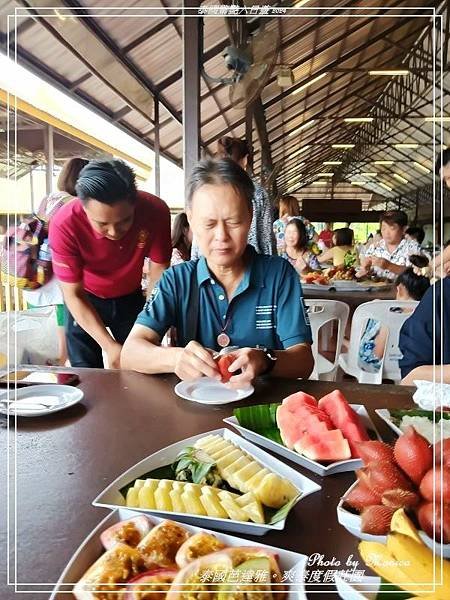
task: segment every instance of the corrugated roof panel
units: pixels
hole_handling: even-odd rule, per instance
[[[162,97],[166,99],[176,110],[181,111],[183,106],[182,95],[182,81],[178,80],[173,84],[165,89]]]
[[[116,112],[123,108],[126,105],[123,99],[112,91],[112,89],[95,77],[91,77],[78,86],[79,90],[85,93],[92,98],[98,103],[106,107],[110,112]]]
[[[172,25],[154,35],[129,53],[130,57],[149,78],[155,84],[157,84],[173,72],[179,70],[182,59],[182,41]]]

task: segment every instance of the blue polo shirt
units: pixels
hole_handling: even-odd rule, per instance
[[[402,356],[399,362],[402,377],[406,376],[411,371],[419,366],[437,364],[450,364],[450,277],[447,276],[429,288],[411,316],[405,321],[400,331],[399,346]]]
[[[283,258],[276,256],[259,255],[249,245],[246,250],[247,266],[243,278],[229,303],[225,291],[209,270],[205,257],[177,265],[164,272],[152,295],[137,318],[137,323],[152,329],[162,338],[171,325],[177,329],[177,345],[183,347],[193,338],[203,346],[218,350],[217,338],[228,321],[226,331],[231,341],[230,345],[242,347],[254,347],[260,345],[273,349],[285,349],[297,344],[312,341],[309,323],[305,312],[300,281],[295,269]],[[193,316],[193,307],[197,314]]]

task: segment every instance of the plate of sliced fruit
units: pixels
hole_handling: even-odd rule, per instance
[[[364,405],[349,404],[340,390],[335,390],[319,400],[303,392],[297,392],[284,399],[281,404],[270,404],[241,407],[234,410],[234,416],[223,421],[238,430],[245,438],[302,466],[322,476],[358,469],[364,465],[358,453],[358,443],[371,439],[377,439],[378,435]]]
[[[282,530],[289,512],[295,504],[310,494],[321,489],[319,485],[227,429],[218,429],[180,441],[151,455],[121,475],[94,500],[93,505],[114,508],[125,507],[197,525],[208,526],[222,530],[262,535],[272,530]]]
[[[211,593],[211,597],[224,600],[233,598],[250,599],[254,595],[275,600],[306,600],[304,589],[304,574],[307,556],[224,534],[218,534],[208,530],[118,508],[105,518],[79,547],[63,572],[49,600],[66,600],[68,593],[77,600],[123,597],[127,600],[142,600],[146,598],[180,600],[188,594],[191,600],[201,600],[205,595],[205,590]],[[289,583],[282,583],[284,572],[291,573]]]

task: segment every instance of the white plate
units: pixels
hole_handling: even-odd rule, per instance
[[[100,534],[109,527],[121,521],[134,517],[139,513],[122,508],[114,511],[103,520],[89,535],[78,548],[61,575],[49,600],[67,600],[68,595],[73,589],[74,584],[78,582],[86,571],[100,556],[104,551],[100,541]],[[266,548],[278,555],[281,572],[290,571],[295,574],[295,579],[299,584],[291,585],[286,600],[306,600],[303,581],[307,559],[306,555],[300,554],[269,546],[250,540],[246,540],[229,535],[210,532],[217,536],[228,546],[253,546]],[[209,533],[207,529],[186,525],[186,529],[193,534],[201,531]],[[151,515],[150,520],[157,524],[165,520]]]
[[[390,413],[388,409],[375,409],[375,413],[399,436],[403,435],[402,431],[391,419]]]
[[[181,381],[175,386],[174,390],[177,395],[185,399],[202,404],[215,405],[219,405],[239,401],[246,398],[254,393],[254,389],[251,385],[247,388],[243,389],[234,389],[212,378],[206,377],[202,377],[197,379],[189,381]]]
[[[324,476],[330,475],[342,472],[354,471],[363,467],[363,463],[361,459],[352,459],[339,461],[325,465],[310,459],[294,451],[257,433],[242,427],[239,423],[236,417],[225,418],[224,422],[238,430],[240,434],[247,439],[302,466],[319,475]],[[377,439],[381,439],[376,429],[367,412],[366,408],[362,405],[351,404],[351,406],[360,417],[367,430],[372,430],[376,435]]]
[[[338,504],[337,509],[338,522],[353,535],[358,538],[365,541],[372,541],[385,544],[387,541],[387,536],[379,536],[361,532],[361,517],[346,510],[343,505],[345,500],[345,496],[356,486],[358,482],[355,482],[346,492]],[[438,556],[442,555],[445,558],[450,558],[450,544],[441,544],[436,542],[422,531],[418,531],[420,536],[425,545],[433,551]]]
[[[381,578],[377,576],[363,576],[360,581],[354,582],[343,577],[338,573],[335,578],[336,587],[340,598],[343,600],[367,600],[376,598],[381,584]]]
[[[59,385],[49,384],[47,385],[35,385],[23,388],[17,389],[17,396],[15,389],[6,390],[0,393],[0,413],[12,416],[34,417],[46,415],[63,410],[80,402],[84,395],[82,391],[78,388],[66,385]]]
[[[125,499],[120,492],[121,489],[134,480],[139,478],[144,474],[157,468],[170,464],[174,461],[181,450],[188,446],[193,446],[197,440],[211,434],[220,435],[229,440],[246,452],[262,465],[278,475],[287,479],[301,491],[300,502],[310,494],[320,490],[321,486],[296,471],[226,428],[222,428],[200,434],[173,444],[149,456],[129,469],[108,486],[93,502],[94,505],[111,508],[125,508]],[[236,521],[197,515],[139,508],[134,510],[149,514],[155,514],[197,526],[210,527],[226,531],[251,534],[257,536],[275,530],[283,530],[285,526],[285,519],[273,525]]]

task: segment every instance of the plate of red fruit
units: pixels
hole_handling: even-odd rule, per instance
[[[420,536],[429,548],[446,558],[450,558],[450,439],[432,445],[410,425],[397,440],[394,446],[378,441],[360,442],[357,448],[365,466],[356,472],[357,480],[344,495],[337,507],[338,520],[350,533],[363,540],[385,543],[390,526],[392,516],[397,509],[402,508],[418,527]]]

